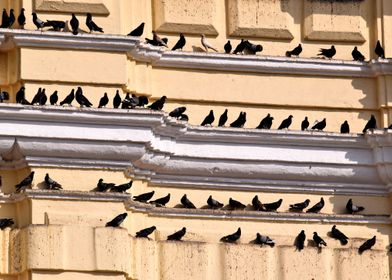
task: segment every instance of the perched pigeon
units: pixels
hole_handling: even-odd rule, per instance
[[[342,245],[346,245],[348,243],[348,239],[350,239],[339,230],[335,227],[337,226],[335,224],[332,228],[331,232],[331,236],[336,239],[338,239],[341,243]]]
[[[11,218],[2,218],[4,219],[0,219],[0,229],[3,230],[8,227],[11,227],[14,223],[13,219]]]
[[[182,229],[168,236],[167,235],[167,240],[171,240],[180,241],[182,237],[186,234],[186,229],[184,226]]]
[[[385,58],[385,52],[382,46],[381,45],[380,41],[378,40],[375,48],[375,52],[379,59],[380,58]]]
[[[83,95],[83,91],[81,87],[78,87],[75,94],[75,98],[76,100],[80,106],[81,107],[91,107],[93,104]]]
[[[206,39],[205,35],[203,33],[201,36],[201,43],[203,47],[204,47],[206,52],[208,52],[208,49],[211,49],[215,51],[216,52],[218,52],[218,50],[211,45]]]
[[[181,203],[184,207],[185,208],[192,209],[196,209],[195,205],[188,199],[186,194],[185,193],[181,199]]]
[[[162,96],[162,97],[154,102],[150,105],[147,107],[150,108],[152,110],[162,110],[165,102],[166,100],[166,96]]]
[[[336,54],[336,50],[333,44],[330,49],[325,49],[321,48],[319,53],[318,56],[322,56],[327,58],[332,59],[332,57]]]
[[[369,119],[362,132],[364,133],[368,130],[372,130],[377,128],[376,119],[374,115],[372,114],[370,119]]]
[[[365,210],[365,208],[361,206],[354,205],[351,198],[350,198],[347,203],[346,205],[346,209],[349,214],[354,214],[358,212],[360,212],[364,210]]]
[[[4,7],[2,14],[2,19],[1,23],[0,28],[8,28],[9,26],[9,24],[10,20],[6,9]]]
[[[301,231],[296,238],[296,241],[295,242],[297,250],[300,251],[304,248],[304,244],[306,239],[305,231],[303,230],[301,230]]]
[[[256,196],[252,199],[252,205],[254,210],[259,211],[264,209],[263,206],[263,205],[258,198],[258,195],[254,195]]]
[[[14,13],[14,9],[10,9],[9,23],[8,28],[11,28],[15,22],[16,19]]]
[[[33,98],[31,102],[32,105],[39,105],[40,103],[41,98],[42,94],[42,88],[39,88],[37,92]]]
[[[145,24],[143,21],[141,24],[129,33],[126,35],[131,36],[139,37],[142,36],[143,32],[144,32],[144,28]]]
[[[50,104],[53,105],[57,105],[58,99],[58,92],[56,89],[50,97]]]
[[[66,96],[64,100],[60,102],[60,104],[61,106],[65,104],[67,104],[71,106],[71,104],[75,97],[74,89],[72,89],[70,93]]]
[[[112,220],[106,223],[106,227],[119,227],[123,221],[124,221],[127,216],[127,213],[122,213],[124,214],[121,214],[117,216]]]
[[[268,236],[260,235],[262,234],[257,233],[256,235],[256,239],[254,241],[255,244],[264,245],[270,245],[268,246],[273,247],[275,246],[275,242]]]
[[[72,30],[73,35],[77,35],[79,30],[79,21],[76,17],[74,13],[72,13],[72,19],[71,17],[70,23]]]
[[[118,108],[121,104],[121,97],[119,93],[119,89],[118,91],[117,89],[115,97],[113,99],[113,106],[114,108]]]
[[[244,39],[241,39],[241,41],[236,47],[233,52],[233,54],[237,54],[239,53],[243,54],[243,52],[245,48],[246,44],[245,46],[245,42]]]
[[[167,196],[157,199],[153,201],[150,201],[150,203],[155,204],[159,206],[165,206],[170,200],[170,192]]]
[[[106,107],[107,103],[108,105],[109,99],[106,92],[105,91],[104,95],[100,100],[98,108]]]
[[[232,50],[232,46],[230,42],[230,41],[229,39],[225,45],[224,44],[224,49],[226,54],[230,54]]]
[[[235,121],[230,124],[230,127],[242,128],[244,125],[246,121],[246,112],[240,112],[239,116],[238,117]]]
[[[178,49],[180,49],[182,52],[184,45],[185,47],[186,41],[185,37],[181,32],[179,40],[177,42],[173,48],[171,49],[174,51]]]
[[[24,27],[26,23],[26,18],[24,13],[25,11],[24,7],[23,9],[22,7],[19,15],[17,19],[19,25],[21,29],[24,29]]]
[[[343,135],[344,134],[350,133],[350,128],[348,123],[346,119],[342,125],[341,124],[340,131]]]
[[[326,242],[319,236],[318,236],[317,232],[314,232],[313,235],[313,240],[317,246],[318,247],[320,248],[323,244],[323,246],[327,246]]]
[[[271,203],[264,203],[263,205],[263,209],[261,210],[266,211],[277,211],[277,209],[281,206],[283,199],[279,199],[278,201]]]
[[[210,110],[209,114],[207,115],[201,124],[201,126],[205,126],[208,125],[212,126],[212,122],[213,123],[215,119],[214,115],[213,110]]]
[[[178,107],[176,108],[172,111],[169,113],[169,116],[177,119],[181,117],[181,115],[185,112],[187,108],[185,107]]]
[[[30,105],[30,101],[29,103],[25,98],[25,88],[23,85],[16,94],[16,102],[24,105]]]
[[[212,198],[212,195],[210,195],[207,201],[207,203],[211,208],[215,209],[222,208],[223,206],[223,204],[216,200]]]
[[[139,101],[137,106],[142,107],[143,107],[148,104],[149,100],[148,102],[148,97],[144,96],[140,96],[138,97]]]
[[[231,208],[231,209],[235,210],[239,209],[243,210],[242,209],[246,208],[246,205],[245,205],[238,201],[231,198],[229,200],[229,205]]]
[[[33,170],[27,177],[22,180],[19,184],[15,185],[16,189],[16,192],[20,192],[19,191],[26,188],[27,187],[31,186],[34,176],[35,172]]]
[[[52,27],[54,31],[60,31],[66,27],[66,22],[62,21],[54,20],[48,20],[44,23],[44,27]]]
[[[220,239],[221,242],[231,243],[235,243],[241,236],[241,228],[238,228],[236,232],[232,234],[225,236]]]
[[[320,202],[317,203],[306,211],[308,213],[319,213],[324,206],[325,202],[324,204],[324,199],[322,198],[321,197]]]
[[[58,190],[62,189],[62,188],[61,184],[60,184],[52,179],[53,178],[50,178],[48,173],[46,173],[45,180],[44,178],[45,182],[45,183],[48,189],[53,190]]]
[[[288,129],[292,123],[292,120],[293,116],[291,115],[286,119],[284,119],[278,128],[278,130],[284,129]]]
[[[308,129],[309,125],[308,117],[306,116],[304,120],[302,121],[301,126],[301,130],[303,131]]]
[[[245,46],[245,51],[244,49],[245,54],[250,54],[254,55],[258,52],[260,52],[264,49],[263,48],[260,44],[256,44],[258,45],[252,43],[247,40],[247,41],[244,42]]]
[[[303,202],[289,205],[290,208],[288,209],[291,211],[302,211],[309,205],[310,201],[311,200],[307,199]]]
[[[145,203],[152,198],[155,193],[155,191],[151,191],[151,192],[144,193],[137,196],[135,196],[132,198],[136,201]]]
[[[218,126],[224,126],[228,119],[227,113],[228,115],[228,109],[225,109],[224,113],[221,115],[219,119]]]
[[[114,187],[116,185],[113,183],[104,183],[102,178],[100,178],[97,184],[97,191],[101,192],[105,192],[110,189]]]
[[[39,101],[39,105],[43,106],[44,105],[46,104],[47,100],[47,96],[45,90],[45,88],[44,88],[41,93],[40,99]]]
[[[33,13],[32,14],[33,18],[33,22],[37,28],[37,30],[41,29],[41,32],[45,24],[42,20],[40,20],[35,12]]]
[[[124,193],[125,192],[132,187],[133,182],[132,180],[127,183],[111,187],[110,190],[112,192]]]
[[[157,41],[146,38],[145,37],[146,43],[150,44],[154,46],[166,46],[168,42],[168,39],[166,38],[162,38],[158,43]]]
[[[297,56],[297,57],[301,54],[302,50],[302,45],[300,44],[292,50],[290,51],[286,51],[286,57],[288,57]]]
[[[94,30],[95,31],[103,33],[104,32],[103,29],[96,25],[94,21],[92,19],[92,15],[91,13],[87,13],[86,18],[86,24],[90,31],[91,34]]]
[[[157,42],[160,46],[165,46],[166,48],[168,47],[166,42],[158,36],[156,32],[154,31],[152,31],[153,37],[153,41]]]
[[[259,129],[270,129],[272,125],[273,120],[274,118],[270,116],[270,115],[268,112],[267,116],[262,119],[259,124],[256,128]]]
[[[6,100],[9,100],[9,93],[5,91],[1,91],[0,89],[0,103],[3,103],[5,99]]]
[[[322,131],[326,126],[326,118],[323,119],[323,120],[315,124],[311,129],[313,130],[317,130]]]
[[[370,239],[365,241],[359,248],[359,250],[358,250],[361,255],[365,250],[369,250],[375,245],[376,241],[376,236],[372,236],[374,237]]]
[[[354,61],[364,61],[365,59],[365,58],[361,52],[359,51],[358,50],[356,46],[355,46],[352,52],[352,56]]]
[[[149,235],[153,233],[156,229],[156,227],[155,226],[151,226],[153,227],[146,228],[137,232],[136,235],[137,238],[148,238]]]

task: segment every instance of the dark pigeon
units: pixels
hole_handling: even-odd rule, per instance
[[[123,184],[114,186],[110,188],[111,193],[112,192],[123,193],[125,192],[132,187],[133,181],[131,180],[127,183]]]
[[[87,13],[86,18],[86,24],[90,31],[90,33],[94,31],[100,32],[102,33],[104,32],[103,29],[96,25],[94,21],[93,22],[91,13]]]
[[[297,57],[301,54],[302,50],[302,45],[300,44],[292,50],[290,51],[286,51],[286,57],[288,57],[297,56]]]
[[[318,236],[317,232],[314,232],[313,235],[313,240],[317,246],[317,247],[321,248],[321,246],[327,246],[326,242],[319,236]]]
[[[246,208],[246,205],[245,205],[238,201],[231,198],[229,200],[229,205],[232,210],[234,210],[241,209],[241,210]]]
[[[185,107],[177,107],[177,108],[170,112],[169,115],[169,116],[177,119],[181,117],[184,112],[185,112],[187,108]]]
[[[368,130],[372,130],[377,128],[376,119],[374,115],[372,114],[370,119],[369,119],[362,132],[364,133]]]
[[[322,198],[321,197],[320,202],[317,203],[306,211],[308,213],[319,213],[324,206],[325,202],[324,204],[324,199]]]
[[[306,239],[305,231],[303,230],[301,230],[301,231],[296,238],[295,243],[297,250],[300,251],[304,248],[304,244]]]
[[[22,7],[19,15],[17,19],[19,25],[21,29],[24,29],[24,27],[26,23],[26,18],[24,13],[25,11],[24,7],[23,9]]]
[[[165,97],[167,96],[162,96],[162,97],[154,102],[150,105],[147,107],[150,108],[152,110],[162,110],[165,102],[167,98]]]
[[[51,178],[50,178],[48,173],[47,172],[44,180],[45,180],[46,187],[51,190],[58,190],[62,189],[62,188],[61,184],[60,184]]]
[[[113,99],[113,107],[115,108],[119,108],[119,105],[120,107],[122,101],[121,98],[120,93],[119,95],[119,90],[117,90],[116,93],[115,97]]]
[[[167,235],[167,240],[180,241],[182,237],[186,234],[186,229],[184,226],[181,230],[174,233],[168,236]]]
[[[21,190],[31,186],[32,182],[33,181],[35,172],[33,170],[27,177],[22,180],[19,184],[15,185],[16,189],[16,192],[19,192]]]
[[[100,100],[98,108],[107,107],[105,106],[109,103],[109,99],[106,92],[105,92],[103,97]]]
[[[149,44],[155,46],[166,46],[164,45],[165,43],[166,44],[167,46],[168,40],[167,38],[163,38],[162,37],[161,42],[163,42],[164,44],[163,44],[152,39],[145,38],[147,44]]]
[[[174,51],[178,49],[180,49],[182,52],[184,45],[185,47],[186,41],[185,37],[181,32],[179,40],[177,42],[173,48],[172,47],[172,51]]]
[[[10,20],[6,9],[4,7],[2,14],[2,20],[0,28],[8,28],[9,26],[9,24]]]
[[[256,196],[252,199],[252,205],[254,210],[259,211],[264,209],[263,206],[263,205],[258,198],[258,195],[254,195]]]
[[[262,119],[259,124],[256,128],[259,129],[270,129],[272,125],[273,120],[274,118],[270,116],[270,115],[268,112],[267,116]]]
[[[60,104],[61,106],[65,104],[67,104],[71,106],[71,104],[75,97],[74,90],[73,88],[70,93],[66,96],[64,100],[60,102]]]
[[[58,99],[58,91],[56,91],[58,90],[54,91],[52,95],[50,97],[50,104],[53,105],[57,105]]]
[[[224,126],[228,119],[228,109],[225,109],[224,113],[220,116],[218,124],[218,126]]]
[[[2,103],[6,100],[9,100],[9,93],[5,91],[1,91],[0,89],[0,103]]]
[[[379,59],[380,58],[385,58],[385,52],[382,46],[381,45],[380,41],[378,40],[375,48],[375,52]]]
[[[29,103],[25,98],[25,88],[23,85],[16,94],[16,103],[19,103],[25,105],[30,105],[30,101]]]
[[[235,243],[241,236],[241,228],[238,228],[236,232],[232,234],[225,236],[220,239],[221,242],[230,243]]]
[[[370,239],[365,241],[359,248],[359,250],[358,250],[361,255],[365,250],[369,250],[375,245],[376,241],[376,236],[372,236],[374,237]]]
[[[165,206],[170,200],[170,192],[167,196],[157,199],[153,201],[150,201],[150,203],[155,204],[159,206]]]
[[[275,246],[275,242],[268,236],[260,235],[262,234],[257,233],[256,235],[256,239],[254,240],[254,244],[265,245],[270,245],[268,246],[273,247]]]
[[[105,192],[110,189],[114,187],[116,185],[113,183],[104,183],[102,178],[100,178],[97,184],[97,186],[96,190],[99,192]]]
[[[45,90],[45,88],[44,88],[41,93],[41,96],[39,101],[39,105],[44,106],[46,104],[47,100],[47,96]]]
[[[153,41],[158,43],[159,46],[163,46],[167,48],[168,47],[167,45],[167,41],[166,43],[163,39],[162,40],[159,36],[155,31],[152,31],[153,37]]]
[[[358,50],[356,46],[355,46],[352,52],[352,56],[354,61],[361,61],[361,62],[365,60],[365,58],[361,52],[359,51]]]
[[[340,132],[343,134],[347,134],[350,133],[350,128],[348,123],[346,119],[343,124],[342,124],[340,128]]]
[[[31,102],[32,105],[38,105],[40,102],[42,92],[42,88],[39,88],[37,92],[33,98]]]
[[[143,107],[148,104],[149,100],[148,102],[148,97],[144,96],[140,96],[138,97],[139,101],[137,106],[139,107]]]
[[[76,100],[80,106],[81,107],[91,107],[93,104],[83,95],[83,91],[81,87],[78,87],[75,94],[75,98]]]
[[[283,120],[279,127],[278,126],[278,130],[284,129],[288,129],[292,123],[292,119],[293,117],[291,114],[287,119]]]
[[[129,33],[126,35],[131,36],[139,37],[142,36],[143,32],[144,32],[144,28],[145,24],[143,21],[141,24]]]
[[[207,204],[213,209],[215,209],[222,208],[224,205],[218,201],[212,198],[212,195],[210,195],[207,201]]]
[[[302,211],[307,207],[309,206],[310,201],[311,200],[307,199],[303,202],[289,205],[290,208],[288,209],[291,211]]]
[[[240,112],[239,116],[235,121],[230,124],[230,127],[241,128],[243,127],[246,121],[246,112]]]
[[[37,30],[41,29],[41,32],[45,24],[42,20],[40,20],[35,12],[33,13],[32,14],[33,18],[33,22],[37,28]]]
[[[137,238],[148,238],[149,235],[153,233],[156,229],[156,227],[155,226],[151,226],[153,227],[146,228],[137,232],[136,235]]]
[[[336,239],[338,239],[341,243],[342,245],[346,245],[348,243],[348,239],[350,239],[339,230],[335,227],[337,226],[335,224],[332,228],[331,232],[331,236]]]
[[[181,199],[181,204],[185,207],[183,208],[192,209],[196,209],[195,205],[188,199],[186,194],[185,193]]]
[[[127,213],[122,213],[124,214],[121,214],[117,216],[112,220],[106,223],[106,227],[119,227],[123,221],[124,221],[127,216]]]
[[[246,45],[245,46],[245,42],[244,39],[241,39],[241,42],[238,44],[233,52],[233,54],[237,54],[240,53],[242,54],[244,50]]]
[[[354,214],[358,212],[364,211],[365,209],[364,207],[355,205],[355,203],[354,205],[351,198],[350,198],[347,203],[346,205],[346,209],[349,214]]]
[[[16,19],[14,13],[14,9],[10,9],[9,24],[8,28],[11,28],[15,22]]]
[[[332,57],[336,54],[336,50],[333,44],[330,49],[325,49],[321,48],[319,54],[316,55],[321,56],[322,56],[326,58],[332,59]]]
[[[52,27],[54,31],[60,31],[65,28],[66,24],[64,21],[52,20],[48,20],[44,23],[44,27]]]
[[[277,209],[281,206],[283,199],[279,199],[278,201],[271,203],[264,203],[263,205],[263,209],[261,210],[266,211],[277,211]]]
[[[212,122],[213,123],[215,119],[214,115],[213,110],[210,110],[209,114],[207,115],[201,124],[201,126],[205,126],[208,125],[212,126]]]
[[[308,129],[309,125],[308,117],[306,116],[304,120],[302,121],[301,126],[301,130],[303,131]]]
[[[79,21],[76,17],[74,13],[72,13],[72,17],[70,21],[70,23],[73,35],[77,35],[79,31]]]
[[[225,45],[224,44],[224,49],[226,54],[230,54],[232,50],[232,46],[230,42],[230,41],[229,39]]]
[[[326,119],[324,118],[323,120],[315,124],[311,129],[313,130],[317,129],[316,130],[322,131],[326,126]]]
[[[132,198],[136,201],[145,203],[152,198],[155,193],[155,191],[151,191],[151,192],[144,193],[137,196],[135,196]]]
[[[11,227],[14,223],[13,219],[11,218],[2,218],[4,219],[0,219],[0,229],[3,230],[8,227]]]
[[[263,48],[260,44],[256,44],[258,45],[252,43],[247,40],[247,41],[244,42],[245,46],[245,50],[243,51],[247,54],[251,54],[254,55],[258,52],[260,52],[264,49]]]

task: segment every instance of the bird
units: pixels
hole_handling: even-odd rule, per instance
[[[128,183],[120,184],[122,185],[117,185],[110,187],[110,191],[113,192],[123,193],[127,191],[126,190],[130,189],[132,186],[133,182],[131,179]]]
[[[256,196],[252,199],[252,205],[254,210],[258,211],[263,210],[263,205],[258,198],[258,195],[254,195]]]
[[[39,101],[39,105],[44,106],[46,104],[47,100],[47,96],[45,90],[45,88],[44,88],[41,93],[41,95]]]
[[[366,250],[369,250],[375,245],[376,241],[376,236],[373,236],[373,238],[366,240],[359,248],[358,252],[361,254]]]
[[[270,245],[268,246],[273,247],[275,246],[275,242],[268,236],[260,235],[262,234],[258,233],[256,234],[256,238],[253,243],[255,244],[264,245]]]
[[[364,61],[365,59],[365,58],[361,52],[359,51],[358,50],[356,46],[355,46],[351,54],[352,54],[353,60],[356,61]]]
[[[150,108],[152,110],[162,110],[165,102],[167,98],[166,96],[162,96],[162,97],[154,102],[150,105],[147,107]]]
[[[322,131],[326,126],[326,119],[325,117],[322,121],[318,122],[313,126],[312,127],[311,129],[313,130],[317,129],[316,130]]]
[[[137,232],[136,233],[136,237],[139,238],[148,238],[149,235],[153,233],[156,229],[156,227],[154,226],[150,227],[149,227],[141,230]]]
[[[70,21],[70,24],[72,29],[72,33],[73,35],[77,35],[79,30],[79,21],[76,17],[74,13],[72,13],[72,17]]]
[[[9,22],[8,28],[11,28],[13,24],[14,24],[16,19],[14,13],[14,9],[10,9]]]
[[[139,37],[142,36],[143,32],[144,32],[144,28],[145,24],[143,21],[141,24],[129,33],[126,35],[131,36]]]
[[[1,91],[0,89],[0,103],[3,103],[5,99],[6,100],[9,100],[9,93],[5,91]]]
[[[185,107],[178,107],[176,108],[169,113],[169,116],[177,119],[185,112],[187,108]]]
[[[212,126],[212,122],[213,123],[215,119],[214,115],[213,110],[210,110],[209,114],[206,116],[201,124],[201,126],[205,126],[208,125]]]
[[[16,103],[19,103],[25,105],[30,105],[30,101],[29,103],[25,98],[25,88],[23,85],[18,91],[16,94]]]
[[[366,209],[362,206],[360,206],[353,204],[352,199],[350,198],[347,203],[346,205],[346,209],[349,214],[354,214],[358,212],[364,211]]]
[[[256,128],[257,129],[270,129],[272,125],[272,123],[274,118],[270,116],[270,115],[268,112],[267,116],[262,119],[259,124]]]
[[[392,129],[392,123],[388,128],[388,129]]]
[[[8,28],[9,26],[9,24],[10,20],[6,9],[4,7],[2,14],[2,19],[1,23],[0,28]]]
[[[148,97],[146,96],[140,96],[138,97],[139,101],[137,106],[142,107],[143,107],[148,104],[149,100],[148,102]]]
[[[219,128],[221,126],[224,126],[228,119],[228,109],[225,109],[224,113],[220,116],[218,124]]]
[[[243,127],[246,121],[246,112],[240,112],[239,116],[238,117],[235,121],[230,124],[230,127],[234,127],[239,128]]]
[[[306,239],[305,231],[304,230],[300,230],[302,231],[297,235],[295,243],[297,250],[300,251],[304,248],[304,244]]]
[[[45,24],[42,20],[40,20],[35,12],[32,13],[33,18],[33,22],[37,28],[37,30],[41,29],[41,32]]]
[[[184,194],[181,199],[181,204],[185,207],[183,208],[192,209],[196,209],[195,205],[188,199],[186,194]]]
[[[366,124],[362,132],[364,133],[368,130],[373,130],[377,128],[376,119],[374,115],[372,114],[370,118]]]
[[[11,227],[14,223],[13,219],[11,218],[2,218],[4,219],[0,219],[0,229],[3,230],[8,227]]]
[[[166,42],[158,36],[156,32],[154,31],[152,31],[153,37],[153,41],[157,42],[159,45],[164,46],[167,48],[168,47]]]
[[[186,229],[184,226],[182,229],[168,236],[167,235],[167,240],[180,241],[182,237],[186,234]]]
[[[342,243],[340,244],[345,245],[349,242],[348,241],[349,238],[339,230],[336,227],[336,225],[333,225],[331,232],[331,236],[336,239],[337,239]]]
[[[292,123],[292,119],[293,117],[291,114],[288,118],[284,119],[278,128],[278,130],[284,129],[288,129]]]
[[[288,57],[297,56],[297,57],[301,54],[302,50],[302,45],[300,44],[292,50],[290,51],[286,51],[286,57]]]
[[[233,54],[237,54],[239,53],[243,54],[243,52],[245,48],[245,43],[244,39],[241,39],[241,41],[236,47],[233,52]]]
[[[103,33],[104,32],[102,28],[96,25],[94,21],[92,19],[92,15],[91,13],[87,13],[86,18],[86,24],[90,31],[91,34],[94,30],[95,31]]]
[[[348,123],[346,119],[343,124],[342,124],[340,128],[340,132],[343,134],[347,134],[350,133],[350,128]]]
[[[333,44],[330,49],[325,49],[321,48],[319,54],[316,55],[321,56],[331,59],[332,59],[332,57],[336,54],[336,50]]]
[[[326,242],[319,236],[318,236],[317,232],[313,232],[313,240],[317,246],[318,247],[320,248],[322,246],[327,246]]]
[[[102,178],[100,178],[97,184],[97,186],[96,190],[100,192],[105,192],[110,189],[114,187],[116,185],[113,183],[104,183]]]
[[[52,27],[54,31],[60,31],[65,28],[66,24],[66,22],[64,21],[52,20],[48,20],[44,23],[44,27]]]
[[[159,42],[154,40],[155,39],[150,40],[152,39],[144,38],[146,39],[146,43],[150,44],[154,46],[167,46],[168,42],[168,39],[166,38],[161,38],[161,40]]]
[[[226,54],[230,54],[232,50],[232,46],[230,41],[229,39],[225,45],[224,44],[224,49]]]
[[[178,120],[183,121],[189,121],[189,119],[188,115],[184,114],[182,114],[178,119]]]
[[[42,88],[38,88],[37,92],[33,98],[31,102],[32,105],[39,105],[40,103],[40,102],[42,95]]]
[[[22,7],[19,15],[17,19],[19,25],[21,29],[24,29],[24,27],[26,23],[26,18],[24,13],[25,11],[24,7],[23,9]]]
[[[81,87],[78,87],[75,94],[75,98],[78,103],[80,106],[81,107],[91,107],[92,105],[92,103],[83,95],[83,91]]]
[[[121,104],[121,97],[119,93],[119,90],[116,90],[116,93],[114,98],[113,99],[113,106],[114,108],[118,108]]]
[[[49,101],[50,99],[50,104],[53,105],[57,105],[58,99],[58,92],[59,91],[55,90],[52,95],[51,94]]]
[[[277,209],[281,206],[283,199],[279,199],[278,201],[271,203],[264,203],[263,205],[263,209],[261,210],[266,211],[277,211]]]
[[[245,41],[244,42],[245,47],[244,52],[246,54],[250,54],[254,55],[258,52],[260,52],[264,49],[263,48],[260,44],[256,44],[258,45],[252,43],[247,40]]]
[[[62,189],[62,188],[61,184],[60,184],[52,179],[53,178],[50,178],[48,173],[46,173],[44,180],[46,185],[48,189],[53,190],[58,190]]]
[[[382,46],[381,45],[380,41],[378,40],[376,44],[375,51],[375,52],[379,59],[380,58],[385,58],[385,52]]]
[[[172,51],[174,51],[178,49],[180,49],[182,52],[184,45],[185,47],[186,41],[185,37],[182,32],[180,35],[180,38],[179,39],[173,48],[172,47]]]
[[[241,209],[241,210],[247,207],[245,206],[247,205],[245,205],[238,201],[231,198],[229,200],[229,206],[230,206],[232,210]]]
[[[75,97],[74,90],[73,88],[70,93],[65,97],[63,101],[60,102],[60,105],[63,106],[65,104],[69,104],[67,105],[72,106],[71,104]]]
[[[207,40],[204,34],[202,34],[201,37],[201,43],[203,47],[204,47],[206,52],[208,52],[208,49],[211,49],[215,51],[216,52],[218,52],[218,50],[211,45]]]
[[[106,107],[107,103],[108,105],[109,99],[106,92],[105,91],[104,95],[100,100],[98,108]]]
[[[216,200],[212,198],[212,196],[211,194],[207,200],[207,202],[208,206],[209,206],[214,209],[222,208],[223,206],[223,204]]]
[[[306,115],[305,118],[302,122],[301,125],[301,130],[303,131],[308,129],[309,125],[308,117]]]
[[[302,211],[307,207],[309,206],[310,200],[308,199],[307,198],[304,202],[292,204],[289,205],[289,210],[292,211]]]
[[[144,193],[137,196],[135,196],[132,198],[136,201],[145,203],[152,198],[155,193],[155,191],[151,191],[151,192]]]
[[[117,216],[112,220],[106,223],[106,227],[119,227],[123,221],[124,221],[127,216],[127,213],[122,213],[124,214],[121,214]]]
[[[220,241],[222,242],[231,243],[235,243],[241,236],[241,228],[239,227],[236,232],[235,232],[232,234],[227,235],[221,238]]]
[[[31,186],[32,182],[33,181],[35,172],[33,170],[29,175],[22,180],[19,184],[15,185],[16,191],[17,192],[21,191],[20,190],[25,188]]]
[[[324,204],[324,199],[322,198],[321,197],[320,201],[306,211],[308,213],[319,213],[324,206],[325,202]]]
[[[170,192],[167,196],[163,197],[160,198],[153,201],[150,201],[150,203],[155,204],[159,206],[165,206],[170,200]]]

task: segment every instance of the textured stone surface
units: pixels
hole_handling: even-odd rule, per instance
[[[102,0],[94,0],[87,3],[83,1],[55,0],[34,0],[35,10],[39,12],[49,12],[53,13],[57,12],[62,13],[66,12],[70,13],[74,12],[75,13],[85,13],[89,12],[93,14],[103,15],[107,15],[110,13],[108,9],[105,5]]]

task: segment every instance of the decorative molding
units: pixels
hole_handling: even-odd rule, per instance
[[[81,1],[80,2],[64,0],[34,0],[35,11],[40,12],[63,13],[89,13],[87,12],[97,15],[109,16],[110,12],[103,1],[95,0],[88,3]]]

